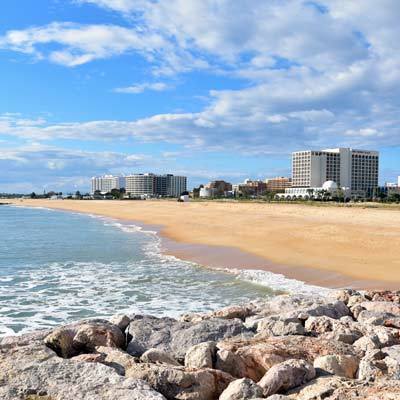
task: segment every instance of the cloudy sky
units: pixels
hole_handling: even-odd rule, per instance
[[[90,176],[106,173],[153,172],[169,172],[188,175],[190,187],[214,178],[224,178],[237,183],[247,177],[260,178],[290,174],[290,152],[295,150],[339,146],[381,150],[381,182],[392,181],[400,174],[400,6],[399,0],[110,0],[2,0],[0,8],[0,191],[28,192],[54,189],[63,191],[88,189]]]

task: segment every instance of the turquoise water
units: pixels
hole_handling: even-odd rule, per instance
[[[96,316],[109,316],[116,313],[148,313],[160,316],[165,315],[176,316],[184,312],[212,310],[230,304],[243,302],[270,295],[272,291],[266,287],[240,279],[235,275],[204,268],[160,254],[160,240],[154,232],[147,232],[134,225],[122,224],[112,220],[65,212],[31,208],[0,206],[0,335],[19,333],[52,326],[69,321]]]

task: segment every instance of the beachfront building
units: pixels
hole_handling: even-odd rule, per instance
[[[235,195],[244,196],[260,196],[264,194],[267,190],[267,183],[260,180],[253,180],[247,179],[242,183],[238,183],[240,184],[233,185],[233,190],[235,194]]]
[[[229,195],[229,194],[232,190],[232,184],[223,180],[216,180],[210,182],[203,187],[200,188],[199,195],[200,198],[219,197],[225,197]]]
[[[104,175],[105,176],[91,177],[91,193],[93,194],[98,191],[103,194],[111,192],[111,190],[116,189],[120,189],[125,187],[125,178],[120,176]]]
[[[150,173],[144,174],[134,174],[126,176],[126,193],[131,197],[178,197],[187,190],[187,178],[184,176],[175,176],[171,174],[162,175],[158,175]]]
[[[350,191],[351,197],[358,197],[362,198],[372,196],[378,187],[379,159],[379,153],[375,151],[359,150],[348,148],[337,148],[314,151],[314,150],[299,151],[292,154],[292,187],[297,188],[321,188],[324,182],[331,181],[335,182],[340,187]]]
[[[269,192],[277,192],[275,193],[285,192],[285,189],[292,187],[292,179],[289,177],[278,177],[274,178],[266,179],[265,184],[266,182],[266,191]]]

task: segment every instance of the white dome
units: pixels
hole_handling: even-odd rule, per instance
[[[333,191],[338,189],[336,182],[332,181],[326,181],[322,186],[322,187],[324,190]]]

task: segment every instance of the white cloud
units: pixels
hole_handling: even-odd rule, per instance
[[[147,90],[156,91],[164,91],[168,89],[169,89],[169,87],[166,83],[160,82],[156,82],[154,83],[143,83],[126,87],[118,88],[114,90],[114,91],[118,93],[137,94],[141,93]]]

